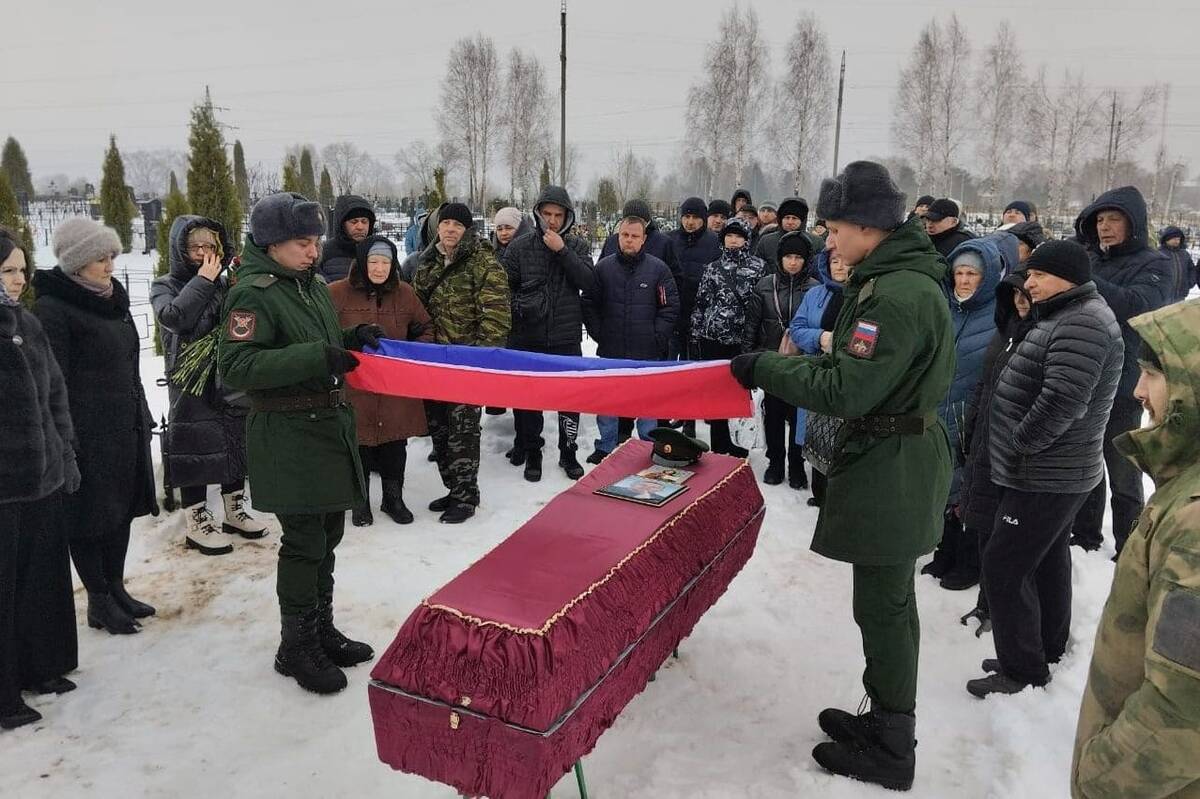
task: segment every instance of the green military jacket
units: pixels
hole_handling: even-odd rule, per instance
[[[891,233],[855,270],[844,289],[844,303],[833,332],[832,353],[814,357],[798,357],[767,353],[758,359],[753,380],[767,392],[805,409],[846,419],[878,415],[918,416],[925,420],[924,433],[881,436],[843,431],[841,451],[830,468],[826,494],[811,547],[815,552],[837,560],[866,565],[888,565],[910,561],[932,550],[944,530],[942,517],[952,471],[947,431],[935,411],[948,392],[955,370],[955,349],[948,306],[940,285],[946,267],[917,220],[910,220]]]
[[[492,246],[469,232],[463,237],[449,265],[437,246],[430,247],[422,255],[411,284],[431,318],[436,343],[504,347],[511,325],[510,291],[506,272],[498,262]]]
[[[1077,799],[1119,797],[1200,797],[1200,301],[1193,300],[1133,318],[1129,323],[1156,353],[1168,380],[1169,406],[1167,418],[1155,426],[1119,436],[1116,446],[1154,480],[1156,488],[1120,554],[1109,596],[1101,616],[1079,717],[1071,775],[1071,793]]]
[[[352,330],[342,331],[326,286],[311,269],[299,272],[279,266],[247,235],[236,282],[226,299],[218,351],[218,368],[225,384],[259,398],[325,394],[341,385],[329,372],[324,353],[325,345],[344,347],[351,343]],[[355,417],[349,405],[296,411],[251,411],[246,421],[248,472],[254,508],[286,514],[337,512],[364,502],[365,492],[356,439]]]

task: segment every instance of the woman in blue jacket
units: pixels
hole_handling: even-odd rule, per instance
[[[803,355],[815,355],[829,352],[831,348],[832,331],[842,305],[842,288],[853,270],[838,258],[831,259],[829,251],[821,251],[815,258],[815,270],[820,282],[805,293],[800,305],[789,326],[789,337]],[[810,506],[819,507],[824,497],[825,489],[825,476],[813,466],[811,485],[812,495],[806,503]],[[806,423],[806,411],[801,407],[797,412],[795,432],[797,443],[803,445],[805,441]]]
[[[958,496],[964,458],[965,417],[967,405],[982,375],[986,350],[995,333],[996,288],[1011,266],[1002,252],[1002,245],[1008,245],[1009,234],[1002,233],[963,242],[951,252],[944,287],[950,307],[957,357],[955,375],[948,394],[939,407],[939,413],[949,433],[956,466],[946,507],[943,537],[930,563],[921,572],[941,579],[941,587],[951,590],[964,590],[977,584],[979,577],[978,541],[966,539],[958,506]]]

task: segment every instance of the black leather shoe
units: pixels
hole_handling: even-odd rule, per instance
[[[600,450],[595,450],[586,458],[586,462],[590,464],[596,465],[600,464],[609,453],[604,452]]]

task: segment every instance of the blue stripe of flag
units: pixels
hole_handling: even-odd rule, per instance
[[[538,372],[603,371],[615,369],[626,369],[690,367],[690,362],[650,361],[553,355],[498,348],[423,343],[383,339],[377,349],[366,348],[364,352],[434,364],[519,372]]]

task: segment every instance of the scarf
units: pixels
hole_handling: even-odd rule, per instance
[[[111,280],[105,284],[98,283],[87,279],[76,273],[67,273],[67,276],[75,283],[89,292],[97,296],[104,298],[111,298],[113,294],[113,284]]]

